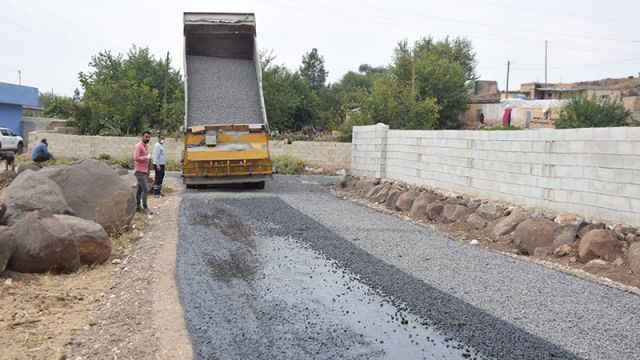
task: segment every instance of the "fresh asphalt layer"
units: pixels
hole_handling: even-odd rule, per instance
[[[264,190],[214,189],[190,191],[184,194],[180,210],[177,279],[196,358],[346,358],[350,359],[479,358],[516,359],[582,358],[603,359],[640,359],[640,327],[640,296],[590,282],[537,264],[508,257],[452,240],[432,230],[331,195],[327,190],[337,179],[328,177],[276,177]]]

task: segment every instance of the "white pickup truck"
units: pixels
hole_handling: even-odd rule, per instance
[[[15,134],[11,129],[5,128],[0,128],[0,153],[13,152],[17,154],[22,154],[24,147],[24,142],[22,137]]]

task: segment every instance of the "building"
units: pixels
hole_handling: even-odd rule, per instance
[[[621,100],[623,94],[620,90],[604,86],[600,87],[590,86],[576,86],[576,84],[562,84],[540,83],[535,82],[531,83],[523,83],[518,93],[525,95],[527,100],[566,100],[574,98],[577,96],[595,97],[599,100]]]
[[[22,106],[38,106],[38,88],[0,82],[0,127],[5,127],[10,129],[17,134],[22,134]]]

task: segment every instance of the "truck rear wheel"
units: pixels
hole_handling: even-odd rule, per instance
[[[24,144],[21,142],[20,142],[17,147],[16,153],[18,154],[22,154],[24,149]]]
[[[259,189],[264,189],[265,187],[265,183],[267,182],[263,181],[258,182],[254,183],[254,188]]]

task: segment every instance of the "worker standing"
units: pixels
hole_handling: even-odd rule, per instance
[[[136,203],[138,208],[135,210],[148,215],[151,214],[147,204],[148,184],[147,179],[149,171],[149,160],[153,157],[148,153],[146,145],[150,140],[150,131],[144,131],[141,135],[140,141],[134,146],[133,158],[135,165],[135,175],[137,182]]]
[[[154,189],[154,197],[158,198],[164,196],[161,191],[163,181],[165,173],[166,155],[164,144],[165,138],[164,134],[158,134],[158,142],[154,145],[153,154],[153,165],[155,173],[154,180],[153,191]]]

